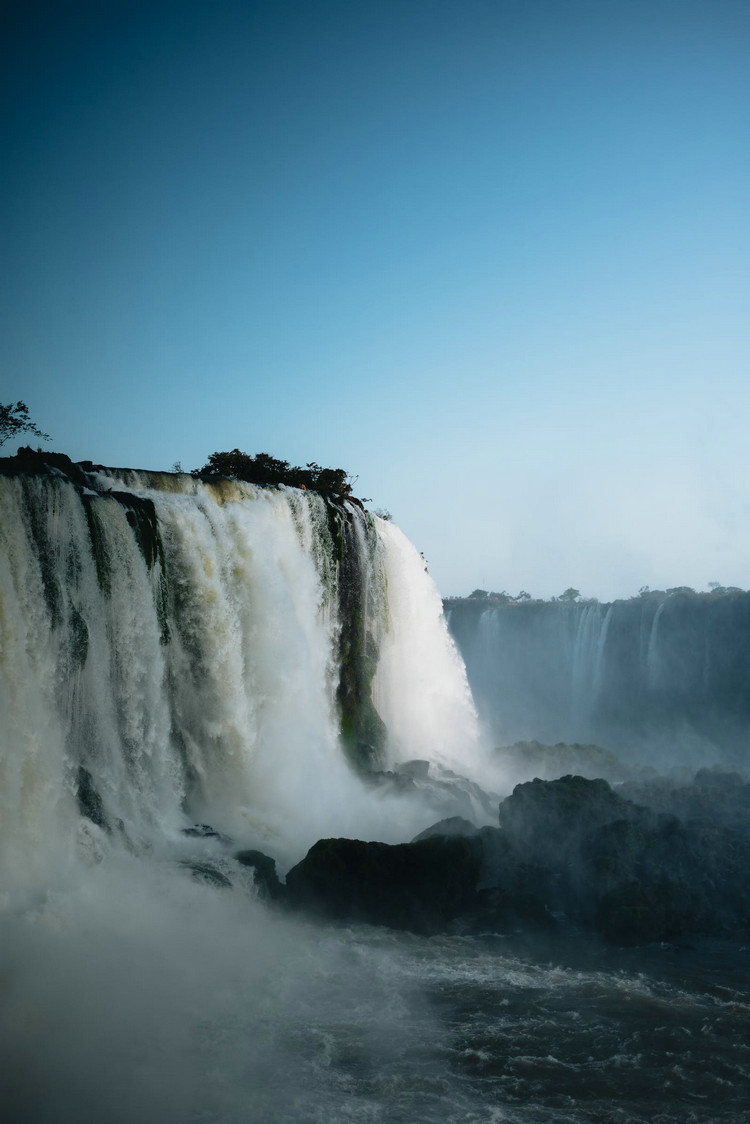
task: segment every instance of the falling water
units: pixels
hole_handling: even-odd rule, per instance
[[[176,836],[189,820],[207,822],[236,837],[257,841],[292,838],[297,848],[330,831],[375,831],[371,808],[357,809],[364,791],[348,760],[378,747],[342,742],[342,643],[348,641],[346,673],[354,697],[344,704],[372,711],[371,727],[383,727],[382,764],[417,756],[456,763],[476,750],[476,719],[462,666],[442,620],[440,599],[416,551],[396,528],[347,503],[337,505],[294,489],[265,489],[227,480],[207,483],[182,475],[103,471],[88,474],[85,489],[59,476],[21,476],[0,478],[2,596],[0,686],[3,709],[2,786],[5,876],[27,884],[30,863],[40,874],[73,862],[82,832],[116,839],[139,851]],[[341,596],[344,571],[352,588]]]
[[[374,688],[374,697],[391,735],[392,752],[397,759],[412,757],[434,759],[447,766],[469,768],[477,764],[479,738],[476,716],[463,664],[449,635],[442,611],[442,603],[434,584],[427,577],[423,558],[398,528],[387,521],[378,520],[378,531],[385,550],[385,571],[388,594],[388,612]]]
[[[662,601],[658,606],[654,615],[649,637],[646,661],[647,685],[649,689],[654,690],[660,686],[660,671],[658,645],[659,633],[659,623],[667,601]]]
[[[601,690],[604,677],[604,664],[606,641],[612,615],[612,605],[604,609],[599,603],[584,606],[573,618],[577,623],[573,644],[571,667],[571,710],[574,723],[589,721]]]

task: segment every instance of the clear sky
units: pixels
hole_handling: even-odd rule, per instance
[[[550,596],[572,585],[602,599],[636,592],[640,586],[750,584],[750,3],[746,0],[166,0],[35,3],[5,0],[2,35],[5,172],[1,181],[0,402],[23,399],[55,449],[78,459],[150,468],[199,467],[214,450],[266,451],[297,464],[314,460],[359,474],[355,491],[388,510],[428,559],[442,593],[467,593],[476,586]]]

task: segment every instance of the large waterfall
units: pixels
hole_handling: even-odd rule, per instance
[[[76,853],[112,840],[137,852],[157,847],[193,822],[206,822],[235,838],[268,843],[283,857],[326,834],[404,833],[383,823],[383,801],[373,801],[356,772],[418,756],[453,765],[471,757],[476,747],[476,720],[463,669],[443,622],[440,600],[421,558],[399,530],[349,501],[335,503],[297,489],[260,487],[224,479],[203,482],[190,476],[94,469],[0,477],[0,786],[3,877],[12,885],[44,880],[74,862]]]

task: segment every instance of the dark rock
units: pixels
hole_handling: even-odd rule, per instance
[[[672,940],[691,930],[690,917],[690,902],[684,889],[668,882],[646,887],[635,880],[621,884],[603,896],[599,904],[597,918],[597,927],[607,942],[625,946]]]
[[[76,798],[80,814],[88,819],[101,828],[108,831],[109,827],[104,810],[103,801],[94,784],[91,774],[84,766],[79,766],[77,772],[77,779]]]
[[[547,929],[555,927],[556,921],[539,895],[529,890],[518,889],[512,890],[499,887],[492,887],[478,891],[477,904],[470,917],[470,927],[472,932],[501,932],[505,933],[522,929]]]
[[[473,837],[479,835],[479,829],[468,820],[459,816],[454,816],[442,820],[426,829],[414,837],[412,843],[436,836],[456,836]]]
[[[396,765],[395,770],[398,774],[417,779],[423,779],[428,777],[430,768],[430,763],[428,760],[414,759]]]
[[[745,780],[739,772],[720,769],[715,768],[702,768],[697,771],[694,780],[695,785],[703,787],[726,789],[735,789],[745,784]]]
[[[180,864],[190,870],[194,877],[209,884],[222,888],[232,888],[232,882],[224,873],[211,863],[187,860]]]
[[[500,808],[502,831],[483,840],[485,859],[481,885],[513,890],[523,887],[519,856],[536,869],[527,882],[552,912],[562,912],[579,924],[598,928],[607,941],[623,944],[673,939],[692,932],[745,936],[750,930],[750,890],[745,873],[750,865],[750,833],[725,826],[710,816],[686,821],[669,811],[647,807],[622,798],[603,781],[588,781],[576,776],[549,782],[536,781],[518,786]],[[710,786],[693,786],[685,807],[726,807],[722,788],[717,802]],[[655,799],[666,805],[663,789],[654,788]],[[645,799],[651,790],[641,783],[637,795]],[[746,785],[732,785],[730,792],[743,795]]]
[[[695,932],[746,939],[750,934],[750,832],[738,818],[729,826],[708,814],[713,806],[726,808],[730,792],[733,809],[741,807],[747,785],[690,785],[690,807],[707,811],[700,819],[684,819],[667,809],[660,788],[656,808],[623,798],[604,781],[567,776],[554,781],[535,781],[520,785],[500,806],[500,827],[476,827],[463,817],[451,817],[429,827],[410,844],[392,845],[337,839],[319,841],[287,878],[288,902],[321,917],[370,922],[418,932],[502,932],[548,928],[561,916],[576,925],[598,930],[607,942],[623,945],[676,940]],[[651,789],[639,781],[638,794],[645,798]]]
[[[423,933],[442,931],[455,919],[471,912],[476,904],[476,887],[481,861],[481,848],[477,840],[456,836],[435,836],[415,843],[395,845],[346,839],[318,840],[303,860],[287,874],[287,891],[290,904],[327,919],[360,921]]]
[[[606,823],[635,818],[640,814],[637,806],[617,795],[606,781],[569,775],[553,781],[535,780],[516,786],[512,794],[501,803],[499,811],[501,825],[519,849],[533,852],[533,861],[555,866],[576,857],[585,836]]]
[[[261,900],[272,901],[279,901],[285,896],[285,888],[278,878],[275,860],[257,850],[245,850],[237,853],[234,858],[242,865],[253,869],[254,879],[258,892],[258,896]]]
[[[482,858],[478,888],[478,910],[472,921],[474,928],[502,931],[521,928],[549,927],[555,923],[546,903],[546,899],[553,900],[552,885],[555,879],[549,870],[528,861],[528,857],[516,847],[506,832],[499,828],[483,827],[478,833],[482,851]]]
[[[190,837],[203,838],[212,838],[225,843],[229,842],[228,838],[215,830],[212,826],[205,824],[197,824],[190,827],[182,829],[182,834]]]
[[[18,448],[15,457],[2,458],[0,470],[8,474],[19,472],[31,474],[61,474],[67,477],[78,486],[85,486],[86,480],[78,465],[73,462],[67,455],[41,449],[34,450],[31,446],[23,446]]]

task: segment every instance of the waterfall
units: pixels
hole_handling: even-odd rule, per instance
[[[436,760],[449,767],[478,765],[478,723],[463,663],[448,632],[438,591],[427,576],[424,560],[400,530],[389,522],[378,520],[378,532],[384,548],[384,561],[387,592],[387,615],[373,691],[377,706],[390,733],[392,752],[396,758],[420,757]]]
[[[324,834],[376,832],[373,804],[351,764],[365,769],[416,756],[457,764],[477,748],[476,718],[463,667],[443,622],[440,599],[418,553],[398,529],[347,501],[336,503],[292,488],[261,488],[231,480],[202,481],[185,475],[93,469],[74,480],[58,474],[0,476],[0,802],[0,873],[9,884],[43,881],[70,868],[85,849],[95,854],[114,844],[142,854],[177,838],[189,822],[206,822],[241,840],[294,839],[297,848]]]
[[[606,641],[612,615],[612,605],[608,606],[605,612],[600,604],[595,603],[574,611],[573,620],[577,622],[573,644],[571,667],[571,710],[574,721],[588,721],[593,713],[604,680],[604,661]]]
[[[658,606],[654,615],[649,637],[646,661],[646,677],[647,685],[650,690],[657,690],[660,685],[660,666],[658,645],[659,635],[659,623],[667,601],[661,601]]]

